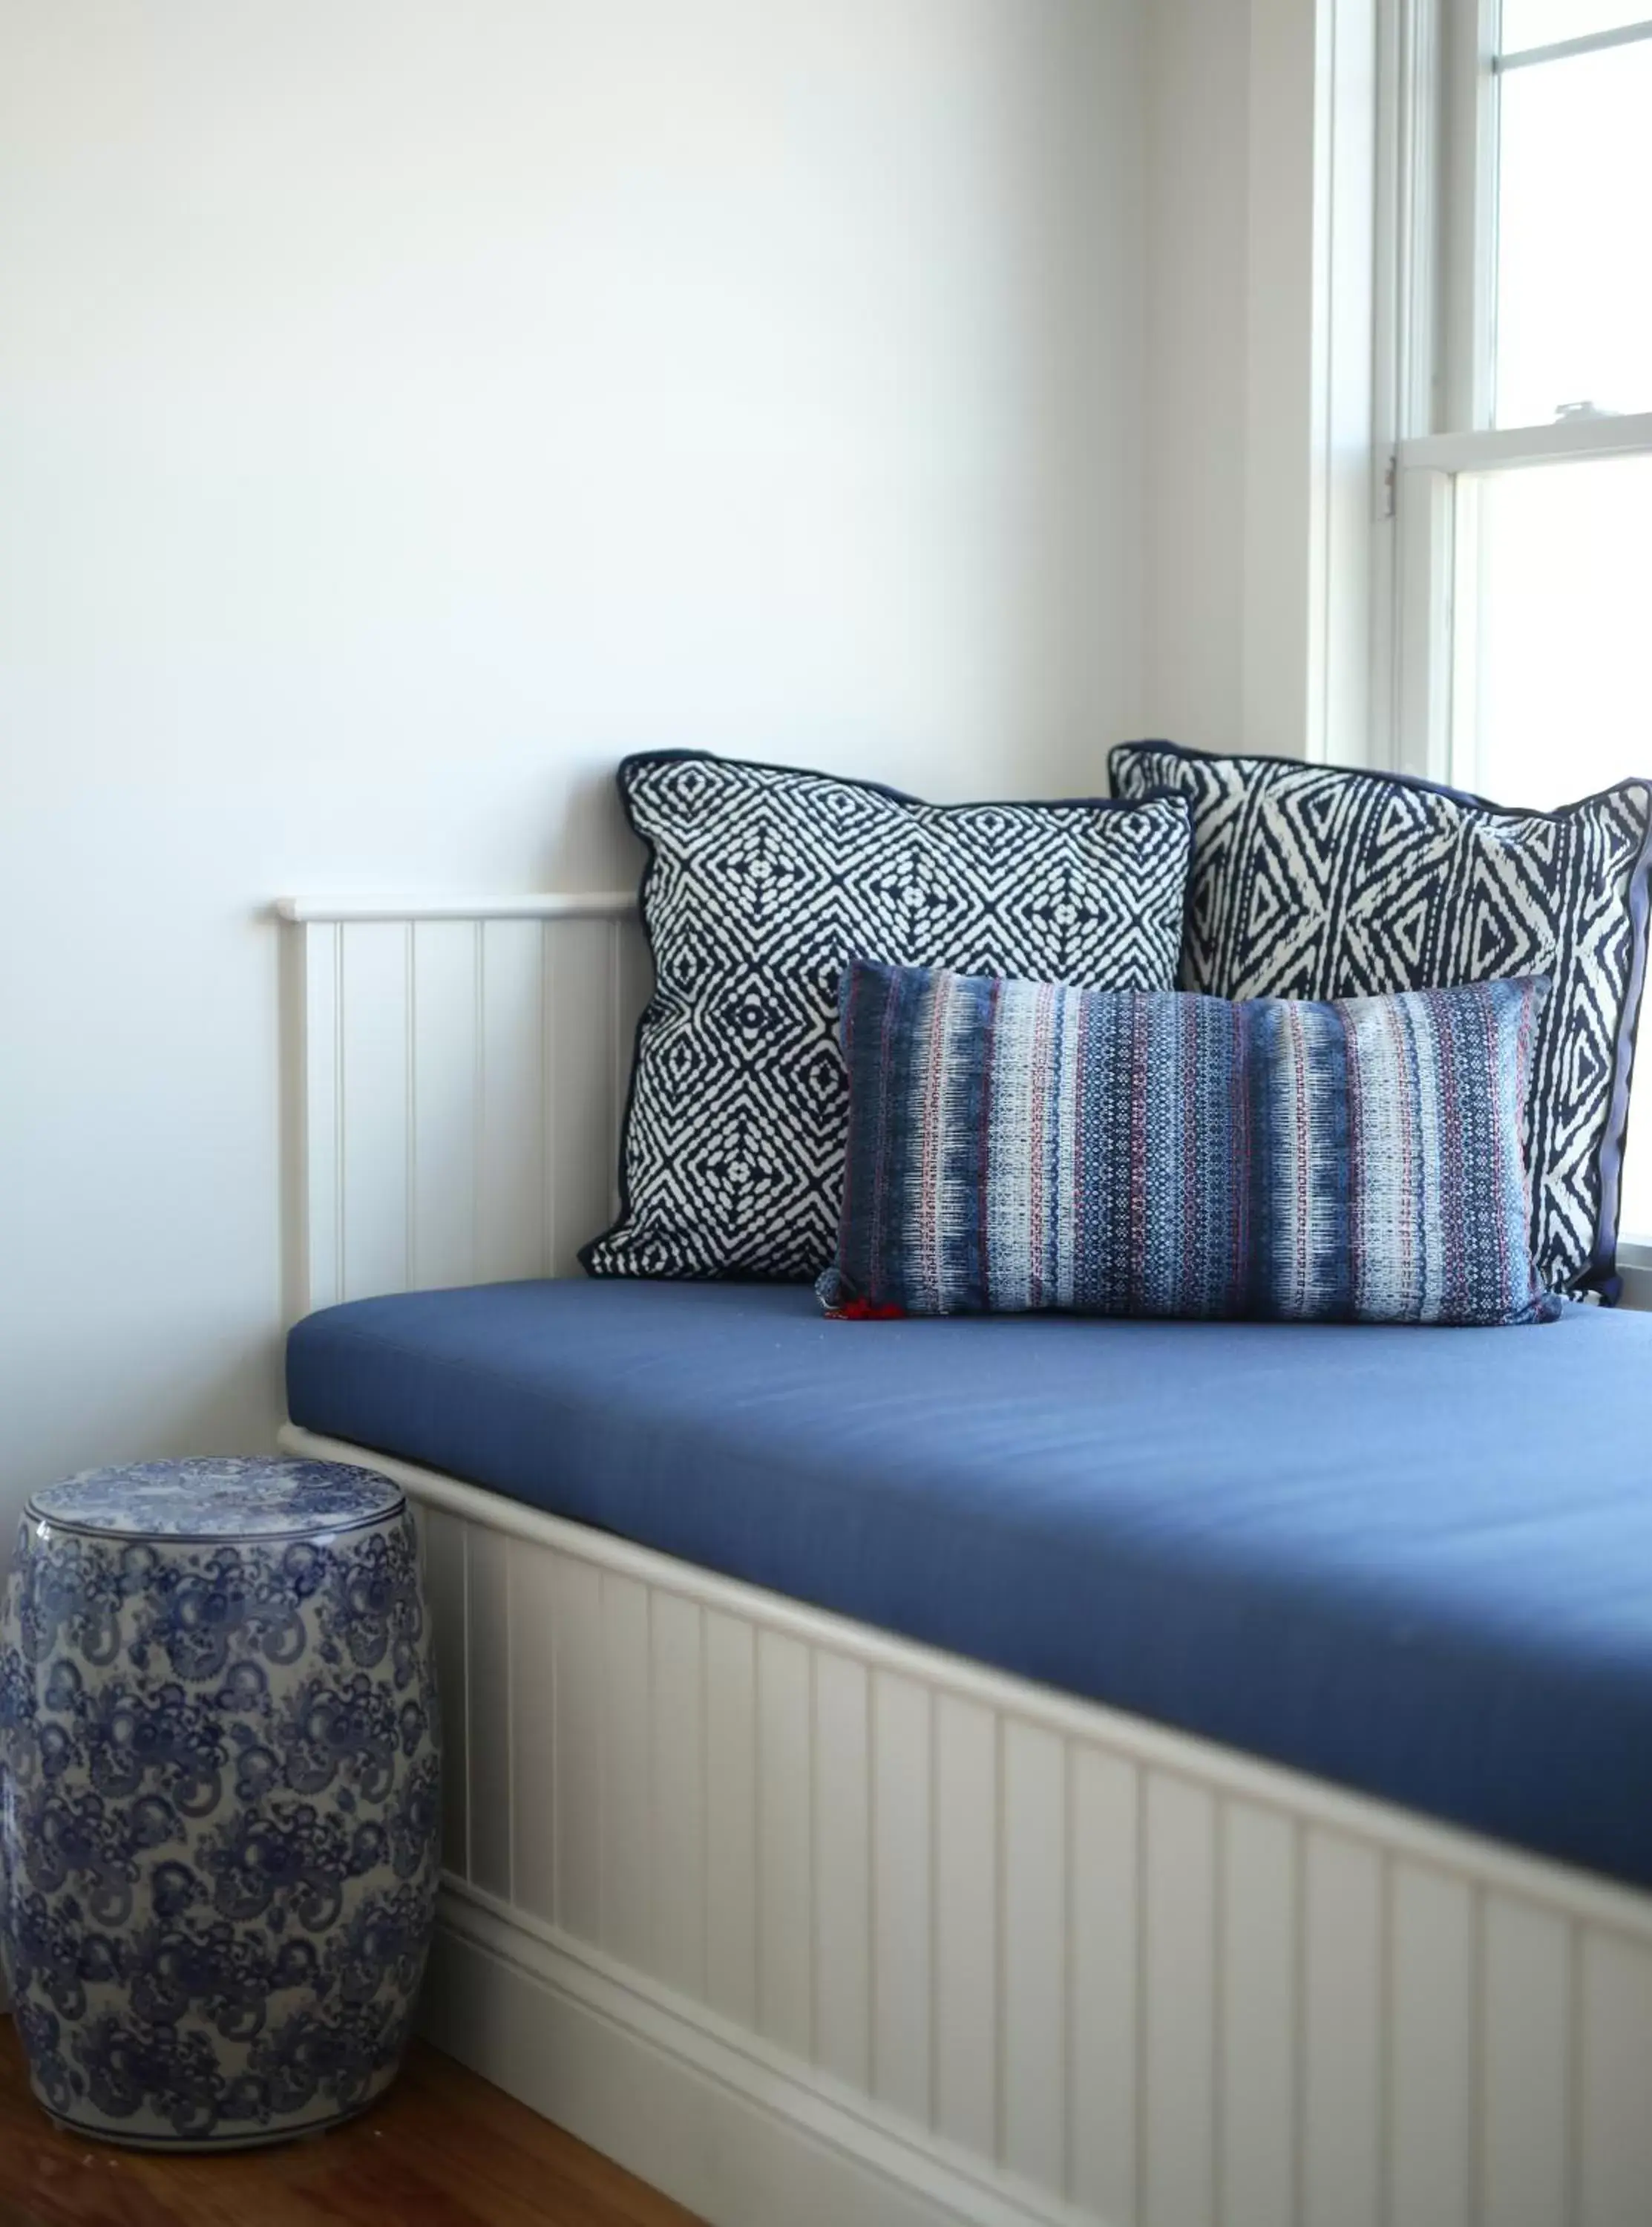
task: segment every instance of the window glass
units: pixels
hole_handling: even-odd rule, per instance
[[[1512,53],[1560,42],[1636,23],[1652,15],[1649,0],[1502,0],[1500,47],[1502,52]]]
[[[1501,77],[1496,337],[1496,422],[1501,425],[1547,424],[1564,406],[1585,402],[1617,412],[1652,409],[1652,41],[1508,72]]]
[[[1480,785],[1501,802],[1549,808],[1630,775],[1652,773],[1652,455],[1464,475],[1464,490],[1476,505],[1478,621],[1474,737]]]
[[[1459,778],[1502,805],[1551,808],[1635,775],[1652,772],[1652,456],[1464,475],[1463,495],[1473,506],[1477,591],[1464,620],[1478,622],[1467,666]],[[1632,1104],[1621,1222],[1625,1235],[1652,1237],[1652,1077],[1643,1059]]]

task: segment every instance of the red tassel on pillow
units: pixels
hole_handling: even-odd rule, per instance
[[[905,1311],[897,1305],[874,1302],[867,1298],[856,1296],[839,1306],[826,1309],[827,1318],[834,1319],[866,1320],[906,1319]]]

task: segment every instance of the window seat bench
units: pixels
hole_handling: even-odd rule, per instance
[[[827,1321],[802,1286],[560,1280],[392,1296],[321,1311],[293,1330],[288,1367],[292,1420],[313,1431],[400,1456],[733,1578],[1248,1752],[1641,1887],[1652,1887],[1652,1317],[1574,1306],[1553,1326],[1490,1330],[1020,1319],[877,1322]]]

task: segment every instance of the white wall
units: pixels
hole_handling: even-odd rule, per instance
[[[1143,718],[1151,731],[1205,747],[1359,762],[1367,748],[1368,547],[1372,514],[1371,410],[1375,0],[1153,0],[1146,54],[1146,386]]]
[[[1144,724],[1151,732],[1215,750],[1242,747],[1247,296],[1248,280],[1249,0],[1153,0],[1146,77],[1147,214],[1145,258],[1147,381],[1144,669]]]
[[[49,1475],[117,1456],[266,1444],[279,1407],[276,944],[263,907],[277,892],[605,885],[633,871],[607,779],[625,749],[690,743],[873,772],[941,796],[1095,785],[1104,744],[1139,727],[1143,0],[0,0],[0,1048],[1,1511]]]

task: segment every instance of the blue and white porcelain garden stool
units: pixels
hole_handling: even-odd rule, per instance
[[[391,2083],[408,2037],[431,1930],[438,1876],[439,1765],[433,1672],[412,1521],[400,1489],[373,1471],[307,1461],[192,1460],[101,1471],[37,1492],[25,1510],[0,1628],[0,1947],[36,2096],[53,2117],[86,2134],[155,2147],[236,2147],[317,2130],[361,2109]]]

